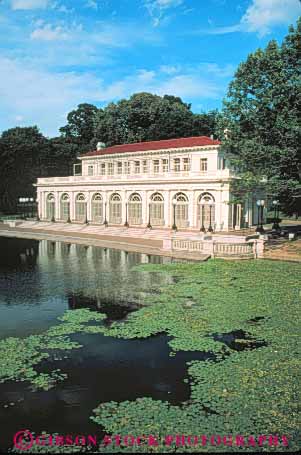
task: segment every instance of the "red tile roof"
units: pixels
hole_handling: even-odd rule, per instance
[[[205,146],[220,145],[220,140],[214,140],[206,136],[198,136],[196,137],[189,137],[185,138],[171,139],[156,141],[143,142],[127,144],[117,145],[109,147],[99,150],[91,151],[83,155],[83,157],[90,156],[95,156],[111,154],[115,154],[137,152],[156,150],[183,148],[201,146]]]

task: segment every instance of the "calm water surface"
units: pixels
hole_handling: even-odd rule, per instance
[[[67,434],[99,434],[101,429],[89,419],[94,409],[100,402],[132,400],[145,396],[176,403],[189,399],[189,386],[182,381],[187,375],[186,362],[192,359],[203,358],[201,353],[177,353],[175,357],[169,357],[168,337],[162,334],[143,340],[124,340],[98,335],[77,334],[70,337],[82,344],[84,348],[68,351],[68,358],[57,362],[45,361],[39,367],[39,371],[46,372],[54,368],[59,368],[69,375],[67,379],[48,392],[32,392],[26,383],[8,382],[0,385],[0,448],[5,450],[12,445],[12,438],[17,431],[25,428],[38,433],[44,430],[52,433]],[[116,320],[123,320],[130,313],[143,305],[147,294],[157,292],[160,286],[173,283],[171,278],[158,273],[132,271],[133,266],[143,263],[167,263],[171,259],[81,245],[70,245],[58,242],[0,238],[0,339],[11,336],[20,337],[41,333],[57,323],[57,318],[68,309],[87,308],[107,314],[106,324]],[[3,407],[14,402],[13,406]]]

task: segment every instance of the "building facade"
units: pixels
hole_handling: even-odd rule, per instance
[[[226,231],[250,226],[257,223],[257,211],[255,197],[251,197],[242,204],[234,204],[230,187],[235,177],[220,149],[220,142],[207,137],[196,137],[129,144],[106,147],[100,142],[95,150],[79,157],[82,165],[74,165],[74,175],[65,177],[39,178],[37,182],[37,195],[40,219],[46,221],[83,223],[125,226],[211,231]]]

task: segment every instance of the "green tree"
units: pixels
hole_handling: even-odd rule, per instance
[[[259,186],[265,189],[269,195],[280,199],[283,208],[287,213],[300,212],[301,176],[300,134],[301,130],[300,120],[301,104],[301,21],[299,18],[296,27],[291,26],[288,34],[280,47],[273,39],[264,50],[259,49],[248,56],[247,60],[239,65],[233,80],[230,84],[227,97],[224,101],[224,108],[219,123],[219,135],[223,140],[223,148],[235,168],[239,171],[241,178],[236,184],[236,193],[241,196]]]
[[[18,198],[23,196],[30,197],[35,197],[35,190],[33,186],[37,177],[43,173],[41,157],[48,149],[48,140],[41,134],[36,126],[23,128],[19,127],[13,128],[3,132],[0,138],[0,158],[1,162],[0,175],[0,211],[15,211]]]
[[[128,100],[124,99],[116,103],[111,103],[96,115],[95,141],[99,140],[104,142],[108,145],[173,138],[184,137],[195,135],[205,135],[213,133],[215,113],[196,115],[192,113],[190,104],[186,104],[178,97],[170,95],[160,96],[142,92],[134,94]]]
[[[49,145],[50,149],[49,153],[45,154],[44,153],[43,162],[44,175],[50,176],[67,176],[73,174],[73,165],[76,161],[78,157],[82,152],[82,147],[71,137],[65,137],[61,136],[49,139]],[[83,151],[87,151],[86,149]]]
[[[212,110],[207,113],[203,112],[199,114],[194,114],[193,119],[193,124],[192,135],[195,136],[210,136],[215,134],[216,133],[217,121],[219,115],[218,110]]]
[[[96,106],[87,103],[83,103],[78,105],[77,109],[71,111],[67,116],[68,124],[60,128],[61,135],[68,140],[72,140],[73,144],[77,144],[79,149],[83,151],[89,147],[91,141],[94,137],[95,127],[95,119],[96,115],[99,111]]]

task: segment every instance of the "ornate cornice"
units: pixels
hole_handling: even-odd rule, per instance
[[[141,157],[149,156],[168,155],[172,154],[173,155],[177,155],[194,152],[207,151],[218,150],[219,145],[213,145],[209,146],[202,146],[170,149],[154,150],[130,152],[123,153],[105,154],[97,156],[82,156],[77,159],[83,160],[94,161],[94,160],[98,161],[103,159],[113,161],[116,159],[121,160],[119,159],[126,158],[135,157],[138,159]]]

